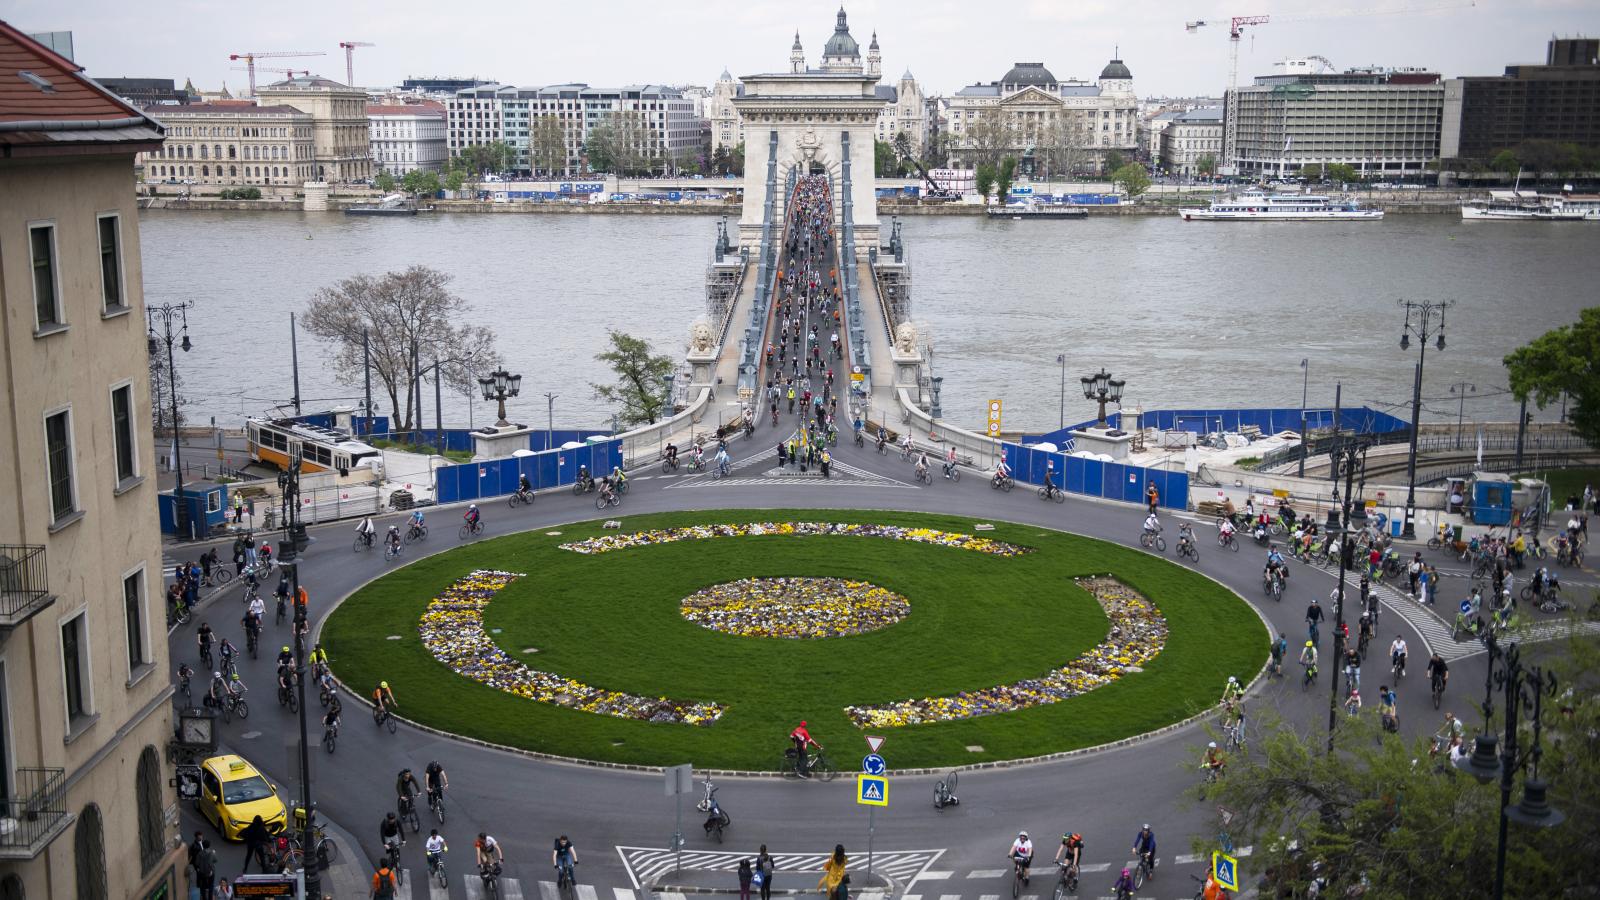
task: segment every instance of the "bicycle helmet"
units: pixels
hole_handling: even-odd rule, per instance
[[[381,681],[379,687],[381,689],[388,689],[389,687],[386,681]]]
[[[289,645],[283,645],[281,652],[284,653],[290,653],[291,651]]]
[[[236,681],[240,679],[236,672],[231,674],[231,680]]]
[[[1022,829],[1019,833],[1019,838],[1025,839],[1029,837],[1028,832]]]
[[[213,677],[216,679],[221,679],[223,674],[219,671],[213,673]]]
[[[1314,642],[1308,640],[1305,645],[1308,649],[1314,647]]]
[[[1148,831],[1151,830],[1151,826],[1147,823],[1142,825],[1142,830]]]
[[[1238,682],[1236,676],[1231,676],[1228,677],[1228,681],[1230,684]]]
[[[1217,749],[1217,744],[1213,741],[1208,743],[1208,749]]]
[[[1125,867],[1121,871],[1121,875],[1124,879],[1130,877],[1130,870]]]

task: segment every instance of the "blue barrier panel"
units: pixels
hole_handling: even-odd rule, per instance
[[[1074,493],[1088,493],[1085,483],[1085,459],[1078,457],[1066,457],[1064,461],[1065,469],[1065,476],[1063,487],[1068,491]]]
[[[1084,466],[1084,492],[1092,496],[1104,496],[1104,470],[1107,464],[1100,460],[1082,459]]]

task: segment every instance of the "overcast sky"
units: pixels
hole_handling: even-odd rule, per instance
[[[0,17],[25,31],[72,30],[78,59],[91,75],[190,78],[201,89],[245,85],[245,72],[230,71],[229,54],[245,51],[325,51],[325,57],[261,61],[260,66],[301,67],[343,81],[345,68],[340,40],[369,41],[378,46],[356,50],[356,81],[363,86],[396,84],[407,75],[471,75],[524,85],[577,81],[602,86],[641,82],[710,84],[725,66],[735,75],[784,69],[796,28],[813,66],[833,26],[836,3],[813,0],[607,0],[442,4],[432,0],[278,0],[266,4],[208,0],[0,0]],[[1600,3],[1595,0],[1410,0],[1221,0],[1024,0],[987,4],[966,0],[849,0],[850,31],[864,48],[876,28],[890,81],[909,68],[929,93],[949,93],[966,84],[998,80],[1015,61],[1042,61],[1059,78],[1094,78],[1119,46],[1140,96],[1218,94],[1227,85],[1227,15],[1270,14],[1274,22],[1247,29],[1240,47],[1240,81],[1273,71],[1273,63],[1292,56],[1322,55],[1340,69],[1360,65],[1425,67],[1447,75],[1498,74],[1508,62],[1541,62],[1550,35],[1600,34]],[[1193,18],[1220,23],[1188,35],[1183,24]]]

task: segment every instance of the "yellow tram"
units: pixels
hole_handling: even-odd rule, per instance
[[[291,449],[297,445],[302,451],[302,472],[309,473],[332,471],[343,476],[362,464],[362,460],[380,456],[379,450],[340,431],[289,419],[251,418],[247,423],[248,450],[253,460],[271,464],[281,469],[287,468]]]

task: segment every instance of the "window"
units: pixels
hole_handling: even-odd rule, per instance
[[[65,410],[47,416],[45,422],[47,461],[52,515],[53,521],[59,522],[76,511],[75,494],[73,479],[72,438],[71,430],[70,410]]]
[[[136,773],[136,800],[138,815],[141,867],[144,874],[148,874],[155,865],[159,863],[164,852],[163,811],[161,784],[162,777],[159,756],[155,747],[147,745],[142,751]]]
[[[63,324],[59,301],[56,271],[55,229],[53,224],[31,226],[30,231],[30,241],[37,326],[40,330]]]
[[[103,823],[98,807],[92,803],[85,806],[78,817],[74,838],[74,864],[76,879],[76,900],[106,900],[108,895],[106,876]]]
[[[118,214],[107,214],[99,217],[97,221],[99,235],[103,301],[106,310],[111,311],[120,309],[124,306],[120,247],[119,218]]]
[[[86,613],[80,613],[61,626],[61,643],[66,709],[68,716],[69,732],[79,726],[80,720],[90,715],[90,697],[87,637],[84,632],[86,628]]]
[[[123,597],[127,629],[128,656],[130,673],[149,662],[145,648],[144,621],[145,615],[144,592],[145,574],[143,568],[124,577],[123,582]]]
[[[111,390],[111,400],[116,471],[119,485],[137,476],[137,457],[133,419],[132,385],[122,385]]]

